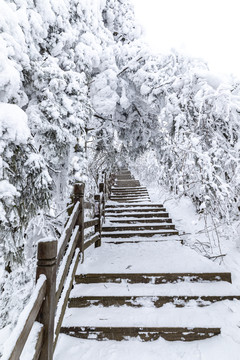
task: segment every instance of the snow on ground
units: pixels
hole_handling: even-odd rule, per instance
[[[190,247],[200,254],[201,258],[205,253],[200,243],[208,245],[207,251],[209,256],[213,256],[212,262],[221,264],[220,268],[225,267],[226,270],[232,273],[233,282],[240,284],[240,263],[239,240],[235,230],[229,227],[228,229],[226,223],[224,232],[219,229],[220,243],[222,254],[227,254],[222,258],[214,259],[214,255],[219,255],[219,248],[216,234],[212,231],[213,225],[208,218],[208,224],[209,230],[208,234],[205,230],[205,223],[203,217],[196,213],[194,205],[189,198],[183,196],[179,199],[174,198],[174,196],[166,191],[163,187],[156,185],[148,188],[148,192],[153,203],[162,203],[169,213],[180,234],[181,239],[185,240],[185,245]]]
[[[214,338],[202,341],[198,341],[193,343],[173,342],[168,342],[162,339],[151,342],[141,342],[137,340],[131,340],[122,342],[110,341],[106,341],[98,342],[93,340],[89,341],[85,341],[61,334],[57,348],[55,352],[54,360],[65,360],[70,358],[72,360],[93,360],[117,360],[121,359],[128,360],[216,360],[239,360],[239,343],[235,341],[230,337],[226,337],[222,335]]]
[[[85,260],[83,264],[79,265],[77,273],[122,273],[120,272],[127,273],[152,273],[157,272],[161,273],[170,272],[201,272],[205,271],[210,272],[224,271],[227,269],[223,266],[221,267],[213,262],[205,258],[200,256],[193,250],[186,246],[181,245],[181,243],[173,240],[169,237],[165,237],[160,242],[149,242],[150,238],[146,238],[146,242],[119,245],[103,243],[102,246],[94,251],[91,249],[85,253]],[[145,239],[139,238],[139,241]],[[138,239],[136,236],[134,239]],[[110,239],[113,241],[116,239]]]
[[[223,247],[227,254],[221,263],[208,259],[191,247],[197,239],[207,241],[205,233],[198,231],[203,229],[204,223],[200,221],[191,203],[187,198],[177,202],[162,191],[152,187],[149,191],[152,200],[156,203],[163,202],[181,236],[144,238],[135,237],[128,239],[131,243],[116,245],[112,243],[115,239],[105,239],[101,247],[96,249],[92,247],[86,251],[84,263],[79,265],[77,273],[124,273],[189,272],[218,272],[233,271],[233,284],[221,282],[212,283],[190,283],[188,280],[174,284],[128,284],[125,280],[118,284],[105,283],[88,285],[84,284],[75,285],[70,297],[84,296],[119,295],[125,296],[140,295],[144,296],[171,295],[240,295],[240,257],[233,242]],[[134,359],[143,360],[228,360],[240,360],[240,301],[222,301],[202,307],[196,307],[195,302],[191,301],[184,308],[177,308],[171,303],[155,309],[151,300],[145,297],[142,301],[143,308],[134,308],[126,306],[105,308],[101,306],[91,306],[87,308],[73,308],[67,309],[64,320],[63,325],[90,326],[158,326],[221,327],[221,335],[205,340],[190,342],[169,342],[162,339],[151,342],[142,342],[136,338],[128,341],[106,341],[86,340],[73,338],[64,334],[60,335],[53,360],[64,360],[69,357],[73,360],[86,360],[90,359],[103,360]],[[185,239],[184,246],[178,240]]]

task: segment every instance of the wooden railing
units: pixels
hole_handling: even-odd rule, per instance
[[[36,285],[27,306],[20,315],[19,320],[16,327],[5,345],[4,352],[2,360],[19,360],[30,333],[34,331],[35,345],[35,349],[32,355],[32,360],[52,360],[68,300],[74,278],[79,261],[84,262],[84,251],[93,244],[97,247],[101,246],[101,231],[105,216],[105,203],[107,195],[107,179],[104,175],[104,182],[99,184],[99,193],[94,196],[94,203],[92,204],[84,202],[84,184],[76,184],[74,187],[72,212],[68,220],[61,237],[58,240],[49,238],[42,239],[38,242],[36,280]],[[94,205],[94,218],[86,221],[84,219],[84,209],[92,207]],[[91,235],[86,236],[85,230],[89,228],[93,228]]]

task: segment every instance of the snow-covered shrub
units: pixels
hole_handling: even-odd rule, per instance
[[[39,153],[35,153],[34,150],[29,128],[27,124],[27,115],[16,105],[0,103],[0,131],[1,143],[0,152],[0,171],[1,175],[0,184],[0,196],[1,222],[0,228],[2,241],[1,242],[1,250],[6,263],[22,262],[23,258],[24,234],[23,232],[29,221],[36,213],[40,209],[46,208],[50,196],[49,187],[51,183],[51,179],[49,175],[43,158]]]
[[[1,253],[4,257],[5,268],[13,273],[4,277],[3,291],[4,305],[8,302],[7,288],[11,287],[11,278],[19,269],[26,284],[31,280],[23,274],[25,264],[27,272],[27,258],[34,256],[35,241],[41,232],[38,226],[30,226],[39,223],[39,219],[44,210],[44,229],[50,232],[52,219],[67,205],[74,181],[85,181],[90,173],[86,153],[90,136],[94,155],[101,137],[90,133],[92,119],[94,124],[93,132],[97,132],[102,124],[98,117],[92,118],[95,104],[101,103],[101,93],[96,99],[95,92],[90,89],[95,77],[102,72],[112,81],[111,91],[117,90],[112,80],[111,70],[117,72],[113,35],[104,25],[102,13],[106,5],[106,0],[73,1],[69,0],[46,0],[42,1],[14,0],[10,2],[8,0],[0,2],[0,127],[0,211]],[[12,321],[10,309],[6,307],[5,317],[2,325]],[[111,104],[112,108],[105,106],[106,113],[110,114],[116,104]],[[117,102],[117,94],[113,99]],[[95,181],[90,179],[92,185]],[[19,304],[19,310],[23,305]]]
[[[203,73],[193,69],[181,75],[181,83],[176,81],[168,89],[168,93],[165,97],[165,105],[161,111],[160,120],[162,129],[160,162],[163,170],[162,175],[175,192],[180,192],[190,195],[195,202],[199,211],[209,213],[215,217],[229,222],[233,215],[238,213],[239,199],[239,129],[240,94],[232,94],[233,85],[220,85],[216,88],[212,87],[211,75],[206,72]]]

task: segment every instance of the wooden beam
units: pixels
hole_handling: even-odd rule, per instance
[[[85,284],[94,283],[105,283],[109,282],[116,283],[121,283],[122,281],[126,281],[131,284],[138,283],[146,283],[157,284],[174,283],[185,282],[185,281],[193,283],[198,282],[214,282],[225,281],[231,283],[231,273],[229,272],[217,273],[98,273],[80,274],[75,276],[76,283],[87,283]]]
[[[47,282],[46,277],[42,277],[38,279],[36,286],[30,299],[28,304],[20,315],[16,326],[8,340],[9,343],[8,354],[3,354],[5,357],[5,359],[12,360],[19,360],[21,354],[30,332],[39,312],[46,294]]]
[[[57,246],[57,241],[53,239],[48,239],[39,241],[38,246],[38,260],[37,265],[36,278],[38,279],[40,275],[44,274],[47,279],[46,296],[42,306],[39,313],[37,320],[44,325],[44,329],[43,344],[40,355],[39,360],[52,360],[53,356],[53,347],[54,325],[55,309],[56,275],[56,268]]]
[[[53,351],[55,350],[62,323],[65,312],[68,302],[69,297],[77,268],[79,261],[79,249],[76,249],[72,262],[71,266],[69,269],[69,271],[66,282],[66,288],[62,295],[63,296],[63,300],[59,306],[61,307],[59,309],[57,306],[57,310],[56,312],[58,316],[59,317],[56,319],[55,317],[55,334],[53,347]],[[59,315],[58,315],[58,311],[59,311]]]
[[[177,327],[91,327],[82,326],[78,327],[62,327],[60,332],[74,337],[85,339],[93,338],[99,341],[104,340],[115,340],[120,341],[129,339],[129,337],[139,338],[143,341],[149,341],[158,340],[159,338],[163,338],[169,341],[190,341],[206,339],[221,334],[221,328],[199,328]]]
[[[240,295],[212,296],[187,296],[189,295],[183,296],[176,295],[174,296],[153,296],[81,296],[70,299],[69,303],[69,307],[77,307],[77,308],[93,306],[102,306],[106,307],[113,306],[117,307],[121,306],[138,307],[143,307],[145,300],[148,304],[150,303],[157,308],[161,307],[166,304],[171,303],[176,307],[184,307],[191,301],[195,301],[196,305],[201,307],[211,305],[209,304],[213,303],[226,300],[233,300],[235,299],[240,300]]]

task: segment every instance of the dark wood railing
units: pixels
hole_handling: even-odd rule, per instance
[[[94,196],[94,203],[84,202],[84,184],[75,184],[74,188],[72,212],[61,236],[58,240],[49,238],[43,239],[38,242],[36,278],[36,285],[27,306],[20,315],[17,325],[10,337],[8,341],[9,346],[3,355],[3,360],[19,360],[30,333],[33,329],[33,325],[37,323],[35,338],[35,350],[32,356],[32,360],[52,360],[60,330],[74,278],[79,261],[84,262],[84,251],[93,244],[97,247],[101,246],[101,236],[102,224],[105,218],[105,202],[107,198],[108,185],[106,175],[103,175],[103,182],[99,184],[99,193]],[[94,205],[94,218],[86,221],[84,219],[84,209],[90,209]],[[93,228],[92,234],[88,235],[85,234],[85,230],[89,228]]]

